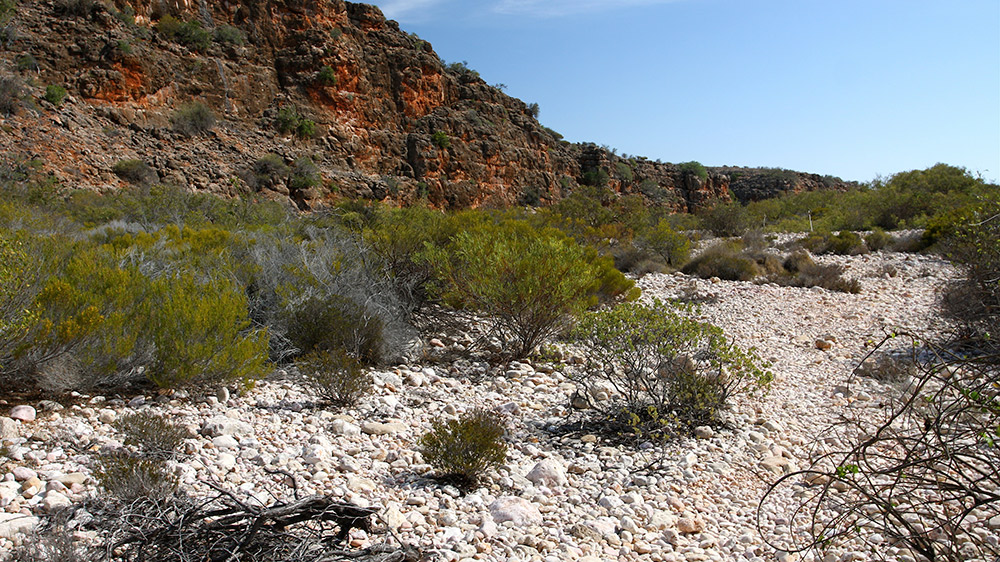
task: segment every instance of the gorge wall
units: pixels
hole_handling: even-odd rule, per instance
[[[714,200],[753,200],[791,191],[848,187],[839,179],[779,170],[716,168],[701,170],[639,158],[624,158],[598,145],[569,143],[539,124],[531,107],[490,85],[462,64],[445,65],[426,41],[406,33],[374,7],[337,0],[113,0],[20,0],[0,52],[0,74],[22,80],[27,95],[21,109],[3,118],[0,151],[11,157],[36,159],[45,171],[69,187],[113,189],[127,185],[111,171],[120,160],[140,160],[151,167],[157,181],[230,196],[258,196],[292,201],[301,209],[315,208],[346,196],[407,205],[425,197],[434,206],[451,208],[550,204],[573,192],[582,182],[601,183],[621,194],[640,193],[651,202],[685,212]],[[281,179],[260,183],[246,180],[256,160],[272,152],[289,164],[306,155],[317,165],[323,182],[305,187]],[[194,100],[208,105],[219,120],[207,134],[187,135],[170,123],[177,110]],[[315,126],[309,138],[277,131],[276,121],[292,109]],[[46,84],[64,85],[70,95],[58,107],[43,99]],[[179,34],[158,33],[153,26],[168,16],[183,26]]]

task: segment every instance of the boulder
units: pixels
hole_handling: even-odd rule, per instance
[[[525,476],[528,480],[537,485],[551,486],[562,486],[567,484],[566,470],[557,460],[550,458],[538,462],[530,472]]]
[[[36,420],[36,409],[27,405],[20,405],[12,408],[10,414],[10,418],[24,422],[30,422]]]
[[[518,526],[523,526],[535,524],[541,524],[543,520],[541,513],[535,505],[528,501],[522,498],[511,496],[505,496],[497,499],[488,507],[495,522],[499,524],[508,521],[512,522]]]
[[[27,534],[33,531],[39,523],[39,517],[28,516],[18,513],[13,514],[0,512],[0,538],[12,539],[17,534]]]

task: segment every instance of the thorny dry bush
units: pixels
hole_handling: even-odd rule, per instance
[[[214,485],[215,496],[199,498],[178,494],[159,501],[143,497],[130,502],[91,500],[57,513],[47,519],[33,541],[13,553],[10,561],[73,562],[84,560],[112,562],[339,562],[348,560],[364,562],[418,562],[422,556],[416,548],[397,542],[386,541],[363,549],[351,549],[343,544],[352,528],[374,531],[369,518],[379,510],[338,502],[330,496],[315,495],[288,502],[278,501],[265,505],[257,498],[243,498]],[[101,543],[89,546],[75,545],[59,539],[77,531],[97,533]]]
[[[770,546],[785,551],[821,550],[850,537],[863,542],[874,555],[888,558],[890,544],[910,552],[919,560],[940,561],[998,560],[1000,544],[995,526],[1000,516],[1000,348],[993,346],[973,355],[954,355],[949,348],[909,338],[921,352],[916,374],[900,387],[899,395],[886,399],[880,416],[870,408],[850,410],[841,423],[822,435],[835,449],[815,455],[809,468],[786,475],[773,484],[758,508],[758,526],[764,534],[761,515],[769,505],[786,514],[787,523],[763,535]],[[889,336],[872,353],[880,352],[891,341]],[[786,508],[790,500],[795,510]]]

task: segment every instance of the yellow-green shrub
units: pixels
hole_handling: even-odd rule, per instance
[[[510,221],[496,225],[484,225],[458,234],[447,248],[439,248],[428,256],[435,268],[441,299],[453,307],[475,310],[485,315],[494,332],[505,345],[504,353],[514,358],[527,357],[536,345],[564,328],[569,318],[580,313],[597,302],[598,272],[589,259],[586,250],[555,230],[538,231],[523,223]]]
[[[17,350],[24,342],[38,318],[38,311],[33,302],[37,285],[38,261],[25,250],[24,244],[5,231],[0,231],[0,374],[8,367]]]
[[[502,465],[506,461],[507,444],[503,438],[505,429],[502,415],[481,408],[461,415],[458,419],[433,421],[431,430],[419,440],[420,451],[425,461],[439,471],[439,477],[451,481],[464,488],[469,488],[475,485],[488,469]]]
[[[742,350],[728,341],[720,328],[693,319],[693,308],[655,301],[650,304],[625,303],[608,310],[584,314],[573,333],[585,347],[591,360],[577,380],[589,394],[598,386],[609,386],[616,392],[612,398],[596,404],[597,409],[619,430],[627,428],[641,435],[654,436],[668,435],[676,425],[689,427],[720,422],[718,415],[732,396],[744,393],[756,393],[766,390],[772,377],[752,350]]]

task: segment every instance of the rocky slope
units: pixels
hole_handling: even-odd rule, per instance
[[[15,76],[26,84],[27,96],[16,113],[1,119],[0,152],[22,158],[36,158],[47,172],[67,186],[103,189],[126,185],[111,170],[120,160],[140,159],[153,168],[159,181],[230,196],[255,194],[291,200],[304,210],[343,195],[406,204],[426,196],[433,205],[452,208],[552,203],[573,191],[586,178],[598,177],[617,193],[642,193],[649,200],[684,212],[714,199],[755,199],[792,191],[847,187],[838,179],[784,171],[734,168],[709,169],[705,175],[683,171],[679,166],[635,158],[626,159],[596,145],[567,143],[537,122],[531,107],[490,85],[462,65],[444,65],[428,42],[406,33],[374,7],[335,0],[263,0],[251,2],[172,0],[116,0],[102,4],[93,0],[21,0],[0,44],[0,78]],[[243,179],[254,162],[267,153],[277,153],[287,162],[310,155],[323,173],[321,185],[301,187],[281,179],[252,187]],[[207,104],[220,120],[207,134],[188,136],[175,131],[170,122],[176,110],[193,100]],[[275,122],[281,109],[293,109],[316,125],[311,139],[277,132]],[[46,85],[62,85],[70,96],[58,107],[43,99]],[[168,15],[188,25],[172,34],[157,32],[153,25]]]
[[[799,560],[798,554],[774,553],[757,532],[756,507],[768,485],[782,474],[805,467],[811,455],[836,444],[825,431],[847,410],[878,415],[882,396],[893,388],[874,379],[858,378],[845,388],[850,372],[887,330],[903,326],[919,332],[941,328],[935,312],[936,288],[957,274],[951,266],[935,257],[882,253],[863,256],[817,258],[845,265],[864,287],[860,295],[741,282],[716,282],[681,275],[649,275],[640,281],[647,298],[701,295],[703,318],[717,324],[742,345],[754,345],[773,365],[776,381],[764,400],[739,400],[730,414],[732,428],[700,433],[700,437],[635,448],[617,446],[587,432],[564,433],[551,430],[581,416],[571,408],[573,351],[557,363],[515,363],[496,373],[483,364],[427,360],[375,373],[376,391],[348,412],[336,413],[315,407],[314,397],[294,380],[273,379],[240,397],[229,393],[139,397],[131,401],[86,395],[62,410],[52,403],[39,404],[35,421],[0,420],[9,455],[0,472],[0,538],[18,524],[30,525],[34,520],[14,516],[39,514],[76,501],[95,490],[94,457],[102,447],[120,445],[121,436],[110,426],[115,418],[140,409],[158,413],[189,428],[185,461],[176,465],[189,489],[208,494],[207,480],[271,502],[270,493],[291,494],[281,480],[264,469],[281,469],[296,475],[303,493],[330,492],[345,500],[376,507],[399,538],[445,560],[575,560],[732,561]],[[506,464],[475,491],[464,496],[427,478],[429,469],[416,451],[416,441],[435,421],[483,405],[509,413],[511,447]],[[875,548],[848,541],[802,559],[836,562],[907,558],[889,543]],[[779,498],[762,512],[761,528],[769,537],[781,532],[796,498]],[[462,343],[463,335],[451,334],[431,343],[441,354]],[[352,544],[359,546],[382,540],[382,535],[353,531]],[[997,519],[980,524],[981,533],[997,533]]]

